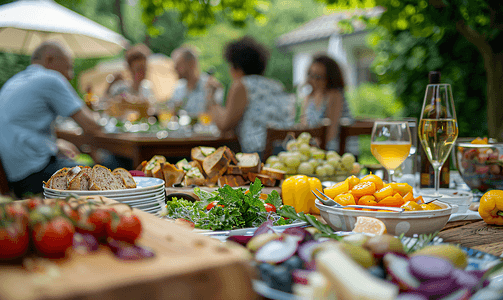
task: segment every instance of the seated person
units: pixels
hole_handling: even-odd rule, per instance
[[[95,123],[90,110],[79,97],[68,81],[73,78],[73,62],[71,57],[62,46],[54,42],[43,42],[33,53],[31,59],[31,65],[11,78],[5,83],[0,91],[0,156],[11,188],[19,198],[25,193],[37,194],[43,191],[42,182],[48,180],[54,172],[64,167],[72,167],[78,164],[70,159],[63,158],[58,152],[70,158],[75,157],[79,152],[77,147],[69,142],[57,139],[53,129],[53,122],[57,116],[71,117],[83,128],[85,136],[91,138],[101,133],[101,127]]]
[[[314,57],[307,74],[307,82],[312,88],[311,93],[305,97],[301,110],[301,122],[303,126],[316,127],[321,126],[324,118],[330,118],[330,127],[328,128],[326,140],[327,142],[327,149],[339,151],[338,135],[341,122],[344,118],[345,123],[350,123],[353,119],[347,102],[344,96],[344,89],[345,85],[343,76],[340,68],[336,61],[324,54],[319,54]],[[356,150],[355,147],[355,139],[348,141],[348,149],[353,153],[358,153],[358,141],[356,136]]]
[[[171,56],[175,64],[175,69],[179,78],[179,81],[173,93],[172,97],[168,101],[168,105],[173,108],[175,114],[180,110],[185,110],[190,117],[197,117],[198,115],[207,111],[207,104],[210,93],[214,94],[209,90],[209,86],[207,84],[209,78],[212,78],[213,84],[213,88],[217,89],[222,87],[214,77],[205,73],[201,73],[199,69],[197,56],[193,50],[184,46],[173,51]],[[220,96],[215,96],[217,102],[221,102],[223,94],[218,95]]]
[[[224,108],[211,100],[208,112],[218,128],[223,132],[228,131],[235,128],[240,144],[242,152],[257,152],[261,154],[265,147],[266,129],[270,125],[278,128],[285,128],[293,125],[295,110],[295,96],[285,93],[283,85],[277,81],[263,76],[268,61],[269,53],[263,46],[250,37],[245,37],[228,44],[224,52],[224,57],[229,64],[232,82]]]
[[[123,94],[126,94],[147,99],[150,101],[154,95],[150,84],[146,84],[146,75],[148,71],[147,64],[148,57],[151,55],[151,51],[145,44],[138,44],[126,50],[125,57],[128,65],[128,69],[132,77],[132,81],[127,81],[121,74],[116,74],[113,82],[109,86],[107,90],[107,96],[112,97]]]

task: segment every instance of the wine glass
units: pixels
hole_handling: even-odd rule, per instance
[[[388,179],[390,183],[393,181],[393,176],[396,168],[401,165],[404,160],[408,157],[411,146],[411,136],[409,126],[407,121],[376,121],[373,126],[371,140],[371,151],[374,156],[387,171],[388,175]]]
[[[439,177],[440,171],[452,148],[458,136],[458,128],[451,87],[450,84],[429,84],[426,89],[418,130],[419,139],[428,159],[432,165],[434,170],[434,176],[435,190],[432,196],[437,197],[441,197],[439,190],[440,179]]]

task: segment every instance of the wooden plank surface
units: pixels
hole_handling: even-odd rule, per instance
[[[193,233],[191,230],[134,208],[134,213],[142,220],[143,232],[138,244],[154,249],[156,254],[154,258],[136,261],[118,260],[106,246],[100,246],[99,251],[91,254],[80,254],[70,251],[66,259],[54,260],[39,259],[33,256],[43,267],[36,272],[29,271],[20,264],[0,264],[0,299],[32,300],[37,299],[177,299],[258,299],[251,285],[251,279],[256,275],[249,263],[247,252],[241,248],[231,247],[214,239]],[[105,199],[109,204],[116,201]]]
[[[452,243],[486,252],[498,256],[502,255],[503,251],[503,226],[488,225],[483,221],[460,221],[456,222],[448,223],[444,229],[438,235],[446,242]]]

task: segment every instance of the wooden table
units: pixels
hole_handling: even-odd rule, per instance
[[[80,254],[69,250],[67,258],[58,260],[39,260],[40,267],[30,272],[20,264],[0,264],[0,300],[55,300],[78,299],[92,300],[123,299],[236,299],[250,300],[259,298],[253,290],[251,279],[256,276],[256,271],[250,266],[248,252],[242,248],[224,244],[217,240],[191,232],[192,229],[183,227],[133,208],[133,212],[141,219],[143,230],[139,244],[153,249],[156,254],[154,258],[136,261],[126,261],[117,259],[107,247],[101,246],[96,253]],[[108,203],[117,203],[111,199],[102,198]],[[123,206],[115,206],[118,211]]]
[[[134,167],[138,166],[142,161],[149,160],[155,155],[163,155],[169,160],[170,157],[177,158],[182,157],[186,157],[190,158],[190,152],[193,147],[201,146],[216,147],[226,145],[234,151],[239,153],[240,149],[238,140],[235,135],[231,134],[222,135],[217,137],[206,135],[193,135],[190,137],[170,137],[159,139],[151,135],[147,136],[142,134],[128,133],[105,134],[93,138],[91,143],[86,137],[70,131],[56,130],[57,137],[71,142],[81,149],[87,145],[96,148],[106,149],[116,155],[132,159]],[[169,161],[173,164],[177,161]]]

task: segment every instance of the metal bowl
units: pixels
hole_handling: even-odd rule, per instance
[[[497,143],[493,140],[489,138],[489,144],[471,144],[472,138],[459,138],[456,142],[453,148],[456,167],[464,181],[472,190],[477,189],[482,192],[492,189],[503,189],[503,143]]]

